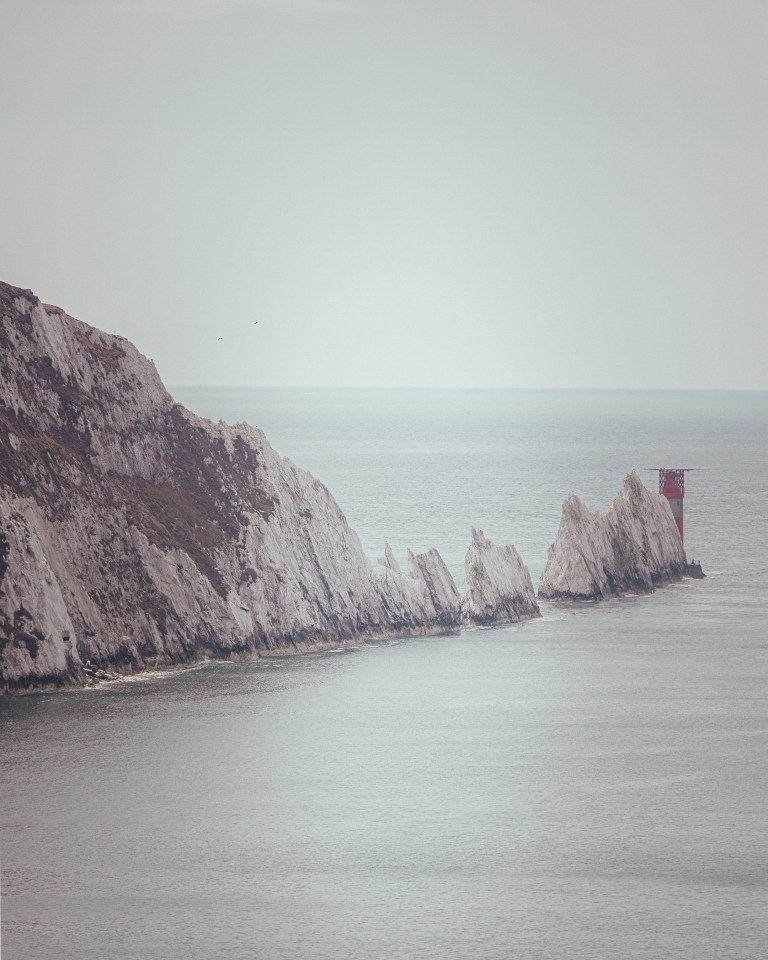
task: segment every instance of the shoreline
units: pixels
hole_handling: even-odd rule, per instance
[[[404,641],[431,637],[452,636],[517,626],[521,627],[545,620],[544,616],[534,618],[483,625],[468,625],[452,630],[439,627],[410,632],[390,631],[342,640],[297,642],[286,646],[235,653],[228,657],[220,655],[204,656],[177,663],[156,664],[122,674],[114,670],[98,670],[109,676],[89,678],[84,681],[72,680],[60,683],[50,683],[0,691],[0,696],[19,697],[47,693],[66,693],[100,689],[111,685],[170,675],[203,667],[210,664],[235,664],[327,653],[334,651],[361,650],[368,643],[374,644],[390,640]]]
[[[447,629],[441,626],[410,631],[393,630],[343,639],[298,641],[281,646],[234,652],[231,656],[222,656],[221,651],[200,651],[201,655],[182,662],[157,663],[123,673],[111,667],[106,668],[94,667],[95,672],[107,675],[87,677],[83,680],[69,679],[62,682],[50,682],[0,690],[0,696],[18,697],[45,693],[68,692],[103,688],[107,686],[162,675],[170,675],[204,666],[211,663],[230,664],[254,662],[263,659],[274,659],[326,653],[335,650],[362,649],[366,644],[390,640],[410,640],[422,637],[454,636],[515,626],[523,626],[549,620],[548,613],[565,610],[587,609],[607,602],[638,599],[653,595],[659,589],[681,585],[687,580],[700,579],[684,575],[658,584],[649,590],[623,591],[604,598],[577,598],[565,596],[548,598],[536,598],[541,608],[541,616],[519,620],[485,624],[466,624],[454,629]]]

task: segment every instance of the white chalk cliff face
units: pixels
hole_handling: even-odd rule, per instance
[[[456,630],[460,627],[459,596],[454,580],[437,550],[431,549],[425,553],[416,555],[409,550],[407,554],[407,573],[403,574],[393,554],[390,545],[386,543],[384,556],[373,565],[372,573],[392,630],[410,632],[421,623],[433,623],[445,630]]]
[[[459,628],[459,598],[455,585],[437,551],[410,557],[408,573],[401,573],[389,551],[385,565],[371,565],[336,502],[320,482],[274,451],[261,431],[244,423],[233,426],[203,420],[172,401],[153,365],[126,340],[80,323],[56,307],[44,306],[31,292],[0,283],[0,691],[83,682],[87,659],[98,668],[125,672],[203,658],[247,656],[275,650],[310,649],[392,633],[426,633]]]
[[[476,626],[516,622],[541,616],[529,571],[513,545],[496,546],[479,531],[472,528],[472,541],[465,557],[465,592],[461,607],[463,624]]]
[[[664,583],[680,579],[686,572],[686,556],[668,501],[645,487],[634,471],[624,478],[622,490],[604,512],[591,512],[573,493],[564,501],[560,525],[555,541],[549,548],[547,563],[540,580],[538,596],[545,599],[601,599],[627,592],[647,592]]]

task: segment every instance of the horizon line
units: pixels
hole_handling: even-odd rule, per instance
[[[222,384],[187,383],[166,383],[166,388],[229,389],[272,390],[405,390],[432,390],[464,392],[520,391],[537,392],[631,392],[718,393],[768,393],[768,387],[570,387],[451,386],[397,385],[328,385],[306,384],[284,385]]]

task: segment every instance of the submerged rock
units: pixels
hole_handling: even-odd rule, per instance
[[[541,616],[529,571],[513,545],[496,546],[479,531],[472,528],[472,541],[465,556],[465,590],[461,606],[462,622],[466,625],[477,626],[517,622]]]
[[[560,526],[555,541],[549,548],[547,563],[541,577],[538,593],[539,598],[550,599],[570,598],[599,600],[626,592],[647,592],[664,583],[680,579],[686,574],[687,564],[682,542],[668,502],[665,498],[648,490],[634,471],[625,476],[621,492],[603,512],[592,512],[572,493],[563,504]]]
[[[381,634],[437,632],[459,626],[459,599],[455,584],[436,551],[409,557],[407,574],[400,571],[389,551],[387,565],[371,564],[333,497],[319,481],[274,451],[261,431],[247,424],[216,424],[196,416],[172,400],[152,364],[130,342],[77,321],[58,308],[44,305],[30,292],[0,282],[0,691],[96,680],[95,663],[106,676],[211,657],[243,657],[269,651],[322,648]]]

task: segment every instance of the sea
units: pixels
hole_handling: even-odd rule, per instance
[[[708,577],[600,603],[543,604],[540,621],[442,636],[364,642],[354,648],[240,663],[213,662],[88,689],[0,698],[0,925],[2,960],[571,960],[765,960],[768,940],[768,392],[255,389],[175,387],[173,396],[203,417],[260,425],[275,448],[328,485],[372,559],[389,543],[402,562],[408,549],[438,548],[459,583],[473,525],[496,543],[515,543],[537,581],[557,530],[562,500],[573,491],[593,510],[607,506],[632,468],[655,490],[658,467],[686,467],[685,544]]]

